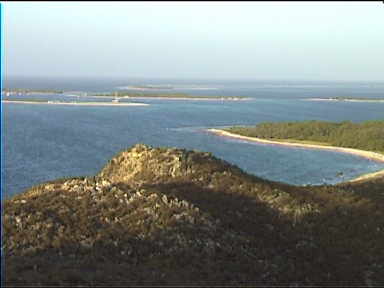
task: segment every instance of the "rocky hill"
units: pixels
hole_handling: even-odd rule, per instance
[[[332,186],[299,187],[266,180],[247,174],[240,169],[207,153],[166,148],[154,148],[139,144],[117,154],[96,176],[56,180],[34,187],[3,202],[3,252],[6,266],[5,281],[10,286],[41,285],[146,285],[197,285],[208,286],[217,285],[248,286],[267,285],[372,286],[384,284],[384,179]]]

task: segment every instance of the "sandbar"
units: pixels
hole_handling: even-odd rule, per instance
[[[65,105],[86,106],[147,106],[150,104],[142,103],[125,103],[99,102],[63,102],[49,101],[45,102],[31,101],[18,101],[6,100],[2,100],[2,103],[10,103],[29,104],[33,104],[54,105]]]
[[[374,152],[351,148],[347,148],[335,146],[326,146],[313,144],[297,143],[278,141],[269,140],[260,138],[244,136],[226,131],[218,129],[208,129],[206,130],[220,136],[235,138],[250,141],[269,144],[280,145],[285,146],[300,147],[312,149],[321,149],[334,151],[339,152],[352,154],[373,160],[379,162],[384,162],[384,154]],[[384,176],[384,169],[376,172],[365,174],[353,179],[345,182],[354,182],[362,180],[366,180],[378,177]]]
[[[310,98],[306,99],[302,99],[302,100],[307,101],[328,101],[345,102],[360,102],[371,103],[369,102],[376,103],[384,103],[384,99],[344,99],[326,98]]]
[[[147,99],[156,100],[156,99],[163,100],[181,100],[186,101],[184,100],[199,101],[241,101],[250,100],[253,98],[249,98],[227,97],[229,96],[221,97],[164,97],[160,96],[156,97],[146,96],[142,97],[138,96],[118,96],[115,98],[126,99],[139,99],[143,100]],[[108,97],[112,98],[114,96],[98,96],[92,95],[90,96],[79,96],[82,97],[104,97],[102,98]]]

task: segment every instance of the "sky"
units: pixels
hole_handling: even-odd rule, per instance
[[[275,80],[279,79],[365,81],[384,81],[384,5],[382,1],[360,2],[278,2],[113,2],[4,2],[4,34],[5,76],[67,77],[126,77],[200,79],[248,79]]]

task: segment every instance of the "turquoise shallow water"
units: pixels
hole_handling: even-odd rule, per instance
[[[61,177],[91,175],[97,173],[109,159],[119,151],[137,143],[144,143],[156,146],[168,146],[207,151],[238,166],[250,173],[269,179],[298,185],[327,183],[332,184],[354,178],[362,174],[384,169],[384,164],[349,154],[320,150],[286,147],[249,142],[221,137],[205,132],[206,128],[236,125],[251,125],[264,121],[326,120],[328,121],[384,119],[384,103],[320,102],[303,101],[301,98],[312,97],[325,92],[316,88],[295,91],[282,96],[281,91],[271,89],[262,93],[254,88],[255,93],[253,99],[249,101],[225,102],[221,101],[139,100],[152,105],[144,107],[116,107],[3,104],[3,128],[2,141],[4,148],[2,176],[3,180],[3,192],[8,195],[18,193],[35,184]],[[242,90],[229,92],[222,88],[229,94],[247,94]],[[248,88],[247,93],[252,96],[252,89]],[[220,93],[215,90],[208,90],[212,93]],[[340,172],[344,173],[342,177],[336,175]],[[360,95],[366,95],[361,88]],[[42,94],[34,97],[43,98]]]

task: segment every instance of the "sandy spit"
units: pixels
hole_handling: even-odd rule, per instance
[[[244,140],[270,144],[286,146],[299,147],[307,148],[312,149],[321,149],[334,151],[353,154],[359,156],[380,162],[384,162],[384,155],[379,153],[368,151],[350,148],[339,147],[335,146],[327,146],[311,144],[284,142],[273,141],[260,138],[243,136],[218,129],[208,129],[206,130],[220,136],[235,138]],[[379,171],[362,175],[354,179],[347,181],[348,182],[354,182],[362,180],[366,180],[378,177],[384,176],[384,170]]]
[[[323,98],[309,98],[307,99],[303,99],[301,100],[308,101],[329,101],[346,102],[363,102],[368,103],[372,102],[373,103],[384,103],[384,100],[382,99],[376,99],[378,100],[372,99],[366,99],[368,100],[360,99],[341,99]]]
[[[354,179],[347,181],[349,183],[368,180],[375,178],[384,177],[384,170],[380,170],[380,171],[370,173],[362,175]]]
[[[150,104],[142,103],[116,103],[96,102],[47,102],[23,101],[1,100],[4,103],[10,103],[29,104],[33,104],[54,105],[64,105],[85,106],[147,106]]]
[[[143,100],[147,99],[154,100],[158,99],[159,100],[181,100],[186,101],[184,100],[199,101],[248,101],[253,99],[251,98],[238,98],[234,97],[232,98],[228,98],[222,97],[224,98],[219,97],[215,98],[193,97],[154,97],[147,96],[149,97],[131,96],[117,96],[117,98],[128,99],[139,99]],[[79,96],[82,97],[103,97],[105,98],[107,96],[97,96],[91,95],[93,96]],[[112,96],[109,97],[112,98]]]

